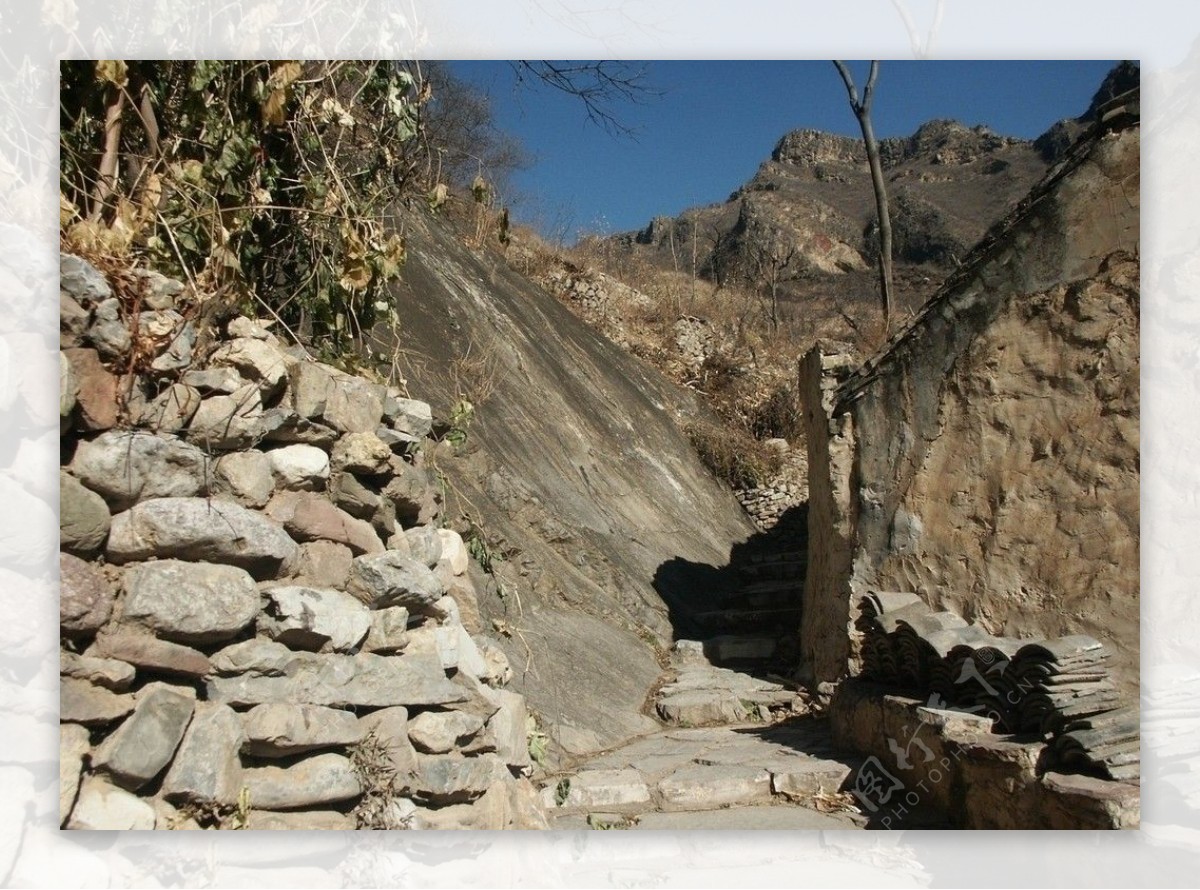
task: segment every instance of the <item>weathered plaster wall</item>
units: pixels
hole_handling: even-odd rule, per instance
[[[962,270],[885,349],[838,388],[830,413],[834,430],[851,418],[853,466],[836,468],[818,453],[842,454],[848,445],[837,436],[812,443],[810,488],[847,491],[837,509],[812,509],[810,536],[829,536],[827,516],[848,517],[849,578],[829,560],[810,569],[803,634],[805,661],[819,681],[844,675],[853,646],[827,638],[836,614],[843,627],[853,616],[839,611],[869,588],[911,590],[985,625],[991,632],[1030,637],[1086,632],[1108,643],[1117,655],[1118,678],[1127,690],[1136,688],[1138,656],[1138,237],[1139,133],[1134,105],[1077,148],[980,247]]]

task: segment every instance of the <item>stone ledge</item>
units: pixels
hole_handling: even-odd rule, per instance
[[[853,679],[840,684],[829,708],[834,743],[868,756],[849,784],[862,809],[879,828],[904,828],[934,812],[959,828],[1014,829],[1137,829],[1140,824],[1140,790],[1138,785],[1083,776],[1040,771],[1046,745],[1038,739],[992,734],[976,715],[927,707],[918,699],[889,693],[885,687]]]

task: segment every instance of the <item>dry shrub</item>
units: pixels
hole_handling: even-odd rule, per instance
[[[711,424],[700,422],[687,426],[685,431],[701,460],[714,475],[736,488],[755,488],[764,485],[779,472],[781,465],[781,454],[736,427],[721,427]]]

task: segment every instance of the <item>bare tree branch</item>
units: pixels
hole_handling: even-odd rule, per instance
[[[613,106],[623,102],[640,103],[660,94],[645,83],[645,69],[619,61],[527,61],[523,60],[510,63],[519,83],[534,81],[578,98],[582,101],[588,121],[614,136],[632,137],[635,133],[632,128],[621,122]]]

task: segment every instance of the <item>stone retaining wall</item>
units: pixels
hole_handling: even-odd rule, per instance
[[[1137,829],[1140,825],[1140,791],[1136,784],[1041,770],[1046,745],[1040,741],[990,733],[991,718],[929,707],[920,700],[888,693],[886,688],[854,679],[841,682],[829,707],[834,744],[868,755],[848,786],[876,827],[891,829],[911,827],[925,816],[948,818],[955,827],[977,829]]]
[[[117,289],[90,264],[68,254],[62,258],[61,687],[61,823],[75,829],[545,828],[545,819],[532,783],[524,697],[504,688],[513,672],[496,642],[482,634],[473,575],[481,578],[460,535],[440,526],[441,491],[432,465],[431,408],[388,387],[308,359],[254,319],[235,318],[206,346],[194,321],[197,299],[180,283],[149,273]]]

